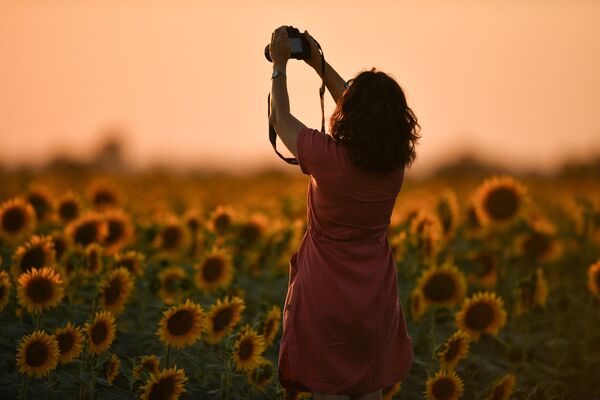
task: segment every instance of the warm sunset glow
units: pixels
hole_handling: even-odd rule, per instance
[[[271,166],[292,172],[299,167],[283,164],[268,142],[267,107],[271,68],[262,53],[274,29],[285,24],[308,30],[321,44],[327,59],[345,79],[373,66],[393,75],[403,87],[423,129],[414,172],[427,170],[462,151],[469,151],[494,162],[534,169],[550,169],[566,159],[587,157],[600,152],[600,40],[600,2],[566,0],[514,2],[461,0],[457,1],[296,2],[196,1],[9,1],[0,2],[0,158],[3,164],[44,162],[59,152],[85,156],[99,143],[105,130],[116,128],[125,131],[126,154],[134,167],[159,162],[179,168],[212,164],[235,171]],[[292,113],[308,126],[320,128],[319,79],[303,61],[291,60],[287,72]],[[325,100],[326,119],[331,114],[334,104],[328,93]],[[289,154],[279,140],[281,154]]]

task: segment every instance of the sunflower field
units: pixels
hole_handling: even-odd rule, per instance
[[[0,173],[0,398],[23,399],[309,399],[312,394],[286,392],[277,381],[277,364],[283,304],[288,283],[289,259],[305,235],[307,176],[266,172],[252,177],[168,173],[160,170],[132,173],[52,168],[37,171],[21,170]],[[418,180],[407,178],[397,199],[388,234],[397,264],[399,296],[414,343],[415,360],[407,379],[383,390],[384,399],[600,399],[600,180],[597,173],[570,173],[549,176],[461,174]]]

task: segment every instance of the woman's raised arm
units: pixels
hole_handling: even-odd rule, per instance
[[[332,68],[326,60],[325,65],[324,78],[325,84],[335,102],[337,103],[345,89],[346,81]],[[311,45],[311,58],[304,61],[314,69],[318,73],[321,78],[323,78],[322,63],[321,56],[315,41],[306,30],[304,33]]]

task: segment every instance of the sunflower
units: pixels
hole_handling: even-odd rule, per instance
[[[120,314],[123,310],[126,303],[131,293],[133,286],[133,280],[128,270],[122,267],[120,267],[110,272],[110,273],[100,285],[100,307],[116,315]]]
[[[170,266],[160,271],[158,275],[160,286],[158,294],[164,304],[170,305],[180,301],[185,294],[184,288],[185,289],[187,277],[185,270],[177,266]]]
[[[232,356],[238,370],[250,371],[256,368],[261,364],[263,359],[262,354],[265,349],[264,336],[257,334],[255,330],[251,329],[249,325],[246,325],[241,331],[234,345],[234,348]]]
[[[112,313],[105,311],[96,312],[93,323],[86,323],[85,328],[88,338],[89,353],[93,354],[98,354],[103,352],[110,347],[115,338],[116,330],[115,318]]]
[[[500,379],[489,390],[489,395],[484,400],[509,400],[511,395],[515,389],[516,383],[516,379],[515,375],[511,373],[507,373]]]
[[[588,269],[588,287],[591,292],[595,295],[600,298],[600,259],[597,262],[591,265]]]
[[[267,314],[264,321],[262,330],[262,334],[265,339],[265,343],[266,347],[270,346],[274,341],[278,333],[282,317],[282,313],[281,309],[278,305],[274,305],[271,309]]]
[[[427,400],[457,400],[462,396],[464,389],[464,384],[458,375],[453,371],[439,370],[434,377],[427,378],[426,389],[424,393]]]
[[[36,220],[40,223],[51,220],[54,210],[54,206],[55,200],[50,190],[45,186],[37,184],[30,188],[26,196],[26,200],[34,209],[36,216]]]
[[[429,305],[435,305],[452,307],[462,301],[466,293],[466,281],[462,272],[455,266],[449,262],[445,262],[441,267],[432,267],[424,271],[417,283],[423,294],[425,302]]]
[[[133,236],[133,229],[130,216],[120,209],[110,209],[104,213],[104,219],[107,225],[108,232],[103,242],[107,254],[113,254],[119,251],[119,250],[130,242]]]
[[[4,307],[8,304],[10,297],[10,292],[12,284],[9,275],[4,271],[0,271],[0,311],[2,311]],[[0,262],[1,264],[1,259]]]
[[[37,227],[37,222],[34,208],[22,198],[18,197],[6,201],[0,205],[0,237],[3,237],[10,241],[17,242],[31,233]]]
[[[246,371],[246,375],[248,384],[250,384],[253,389],[257,391],[264,391],[271,381],[274,374],[274,370],[273,363],[269,360],[263,359],[259,366],[254,369]]]
[[[92,243],[85,248],[85,257],[84,264],[82,269],[84,274],[88,276],[94,276],[100,273],[103,268],[102,256],[104,252],[103,247],[97,243]]]
[[[527,188],[509,176],[491,177],[484,181],[475,192],[474,203],[476,211],[480,220],[485,224],[493,224],[502,226],[514,221],[522,213],[527,197]]]
[[[237,236],[240,241],[240,245],[243,247],[251,246],[255,244],[261,240],[264,236],[268,225],[268,220],[264,215],[260,214],[254,214],[245,221],[238,225],[237,232]]]
[[[465,210],[464,219],[465,226],[469,235],[472,237],[480,236],[482,232],[483,224],[477,212],[476,206],[471,202]]]
[[[465,358],[469,350],[470,344],[470,336],[466,333],[459,330],[447,339],[442,350],[438,354],[441,366],[442,369],[451,370],[455,369],[460,359]]]
[[[58,216],[63,223],[68,223],[73,220],[77,219],[81,215],[82,208],[79,197],[75,193],[71,192],[67,192],[58,199],[57,204],[57,212]]]
[[[109,359],[105,362],[103,367],[106,379],[110,385],[119,373],[120,367],[120,360],[117,355],[113,353]]]
[[[170,369],[163,369],[159,372],[150,376],[143,389],[142,400],[152,400],[156,399],[167,400],[174,400],[178,399],[181,393],[185,391],[184,383],[188,380],[183,369],[178,369],[175,365]]]
[[[168,254],[177,254],[180,250],[186,246],[189,240],[189,232],[183,228],[182,224],[177,217],[173,215],[165,216],[165,221],[155,239],[155,245],[159,250]]]
[[[196,265],[195,282],[198,288],[202,289],[204,291],[211,291],[220,288],[226,288],[231,282],[233,278],[233,268],[230,254],[223,250],[217,249],[213,249],[204,258],[200,263]]]
[[[401,387],[401,381],[398,382],[392,385],[382,389],[382,400],[391,400],[395,394],[396,394],[400,391]]]
[[[210,218],[211,223],[211,227],[218,235],[222,236],[226,234],[230,229],[235,218],[234,212],[232,208],[227,206],[219,205],[213,212]]]
[[[58,262],[62,261],[65,255],[69,249],[69,241],[64,231],[60,230],[61,231],[55,231],[50,234],[49,237],[52,242],[55,255],[55,261]]]
[[[487,287],[492,287],[496,285],[497,279],[497,268],[496,261],[492,253],[485,251],[481,251],[474,256],[472,261],[475,263],[476,268],[474,274],[469,274],[468,279],[470,283],[473,283],[478,286]]]
[[[137,380],[141,378],[143,373],[145,372],[151,375],[157,374],[159,371],[160,361],[156,355],[148,355],[142,357],[138,365],[133,369],[132,374],[133,378]]]
[[[284,388],[284,400],[297,400],[308,399],[312,399],[312,392],[303,392],[296,389],[290,389]]]
[[[560,244],[556,236],[556,228],[547,221],[537,221],[531,224],[531,231],[516,236],[515,243],[516,250],[519,255],[535,261],[553,261],[561,252]]]
[[[22,338],[18,348],[16,358],[20,373],[38,377],[44,376],[57,367],[59,356],[59,348],[57,340],[51,335],[37,329],[35,332]]]
[[[518,288],[515,305],[515,314],[520,315],[535,305],[544,307],[546,305],[548,293],[548,284],[544,276],[541,268],[536,268],[536,272],[531,279],[521,283]]]
[[[108,232],[107,226],[101,215],[95,212],[89,212],[72,221],[66,226],[65,231],[71,242],[71,243],[83,246],[84,247],[92,243],[102,243]]]
[[[442,231],[441,224],[437,216],[428,211],[423,210],[419,210],[416,216],[411,219],[409,231],[411,239],[417,247],[422,255],[429,259],[434,257],[438,249],[438,245],[441,238]]]
[[[29,271],[33,268],[41,268],[45,266],[52,267],[55,260],[55,253],[53,245],[53,242],[50,237],[34,235],[26,244],[18,247],[12,257],[13,259],[11,267],[11,272],[15,281],[22,274]]]
[[[69,363],[79,356],[82,348],[83,337],[81,329],[68,322],[66,326],[61,328],[57,328],[54,335],[58,343],[59,351],[59,361],[63,364]]]
[[[142,253],[135,250],[130,250],[123,253],[119,253],[115,255],[114,262],[114,268],[123,267],[127,269],[132,275],[139,276],[143,276],[145,267],[145,255]]]
[[[417,321],[420,319],[425,312],[428,306],[425,300],[424,295],[421,289],[417,286],[412,290],[410,298],[410,306],[411,316],[412,320]]]
[[[202,218],[200,213],[197,208],[192,208],[187,210],[183,217],[184,222],[185,224],[191,232],[197,232],[202,224]]]
[[[222,302],[220,298],[212,305],[207,320],[208,324],[207,325],[208,335],[206,339],[210,344],[214,344],[218,342],[233,329],[240,319],[242,313],[245,308],[244,300],[242,298],[235,296],[230,300],[227,295]]]
[[[54,269],[48,267],[44,267],[40,269],[33,269],[21,275],[18,280],[18,288],[17,292],[18,296],[19,304],[25,308],[31,313],[40,313],[45,310],[52,308],[59,304],[64,295],[64,290],[62,278]]]
[[[167,345],[179,348],[191,345],[197,341],[205,328],[206,320],[206,316],[204,311],[201,306],[187,299],[186,302],[170,309],[164,312],[157,333],[162,341]]]
[[[449,190],[443,193],[441,197],[437,201],[435,208],[435,210],[441,224],[442,235],[446,238],[452,237],[458,225],[459,208],[457,198],[454,192]]]
[[[117,206],[119,202],[119,195],[115,187],[110,181],[103,179],[99,179],[89,184],[86,190],[88,199],[96,210],[103,210],[107,208],[111,208]]]
[[[503,300],[492,292],[479,292],[464,300],[460,311],[455,314],[455,321],[458,328],[468,333],[474,341],[478,341],[482,333],[486,333],[492,335],[497,335],[499,330],[505,325],[507,316],[503,306]]]

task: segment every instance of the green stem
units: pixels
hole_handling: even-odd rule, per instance
[[[21,384],[20,393],[19,399],[25,399],[26,386],[25,381],[26,383],[26,379],[24,376]]]

